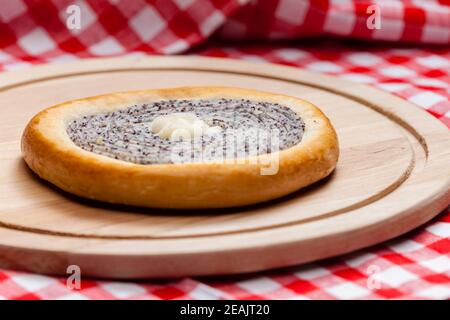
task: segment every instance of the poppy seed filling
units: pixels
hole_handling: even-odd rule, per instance
[[[67,133],[71,140],[79,147],[87,151],[124,161],[140,164],[163,164],[179,162],[192,162],[211,161],[265,154],[282,150],[294,146],[301,141],[305,128],[304,122],[299,115],[289,108],[276,103],[265,102],[242,99],[199,99],[197,100],[165,100],[144,104],[135,105],[116,111],[84,116],[70,121],[67,127]],[[204,135],[188,141],[183,140],[175,141],[162,138],[152,132],[149,124],[158,116],[171,114],[175,112],[186,112],[193,113],[209,126],[219,126],[222,130],[210,135]],[[174,162],[174,154],[178,158]]]

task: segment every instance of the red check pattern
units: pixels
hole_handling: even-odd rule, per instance
[[[450,4],[448,0],[361,1],[355,0],[215,0],[185,0],[119,1],[94,0],[74,1],[0,0],[0,70],[8,71],[40,63],[57,62],[97,56],[187,53],[195,55],[236,58],[258,62],[273,62],[329,74],[345,79],[369,84],[402,97],[423,108],[450,127]],[[250,275],[221,278],[189,278],[165,281],[121,282],[82,280],[80,290],[69,290],[64,279],[0,269],[0,299],[450,299],[450,210],[448,209],[426,225],[392,241],[347,255],[302,266]],[[377,4],[381,15],[381,30],[366,28],[368,6]],[[81,14],[81,29],[66,28],[71,5],[76,5]],[[374,42],[318,40],[319,35],[370,40]],[[271,42],[261,40],[312,38],[301,41]],[[419,46],[399,45],[398,41],[419,44]]]

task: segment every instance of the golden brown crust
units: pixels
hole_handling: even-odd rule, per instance
[[[25,130],[22,139],[22,152],[27,165],[42,178],[67,191],[83,197],[109,202],[141,206],[167,208],[211,208],[228,207],[252,204],[283,196],[324,178],[332,172],[337,162],[339,153],[337,136],[327,117],[316,107],[303,100],[287,96],[244,89],[220,87],[194,87],[126,92],[104,95],[62,103],[42,111],[31,120]],[[166,99],[220,98],[242,98],[279,103],[295,110],[302,118],[305,123],[305,132],[300,143],[276,154],[279,160],[279,169],[275,175],[261,175],[261,169],[268,166],[260,162],[239,164],[226,162],[222,163],[195,163],[142,165],[118,160],[83,150],[74,144],[66,132],[67,122],[77,117],[124,108],[134,104]]]

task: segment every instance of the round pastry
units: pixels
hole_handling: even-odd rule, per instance
[[[326,116],[315,106],[299,98],[244,89],[220,87],[186,87],[168,89],[135,91],[109,94],[66,102],[43,110],[28,123],[22,138],[22,152],[27,165],[42,178],[64,190],[82,197],[121,204],[162,208],[218,208],[254,204],[286,195],[328,176],[335,168],[339,152],[336,133]]]

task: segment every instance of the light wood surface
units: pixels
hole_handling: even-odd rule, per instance
[[[450,203],[450,134],[447,128],[424,111],[401,99],[369,87],[303,71],[294,68],[221,59],[185,57],[141,58],[89,60],[81,62],[37,67],[21,72],[6,73],[0,76],[0,153],[2,168],[0,175],[0,266],[53,274],[65,274],[68,265],[75,264],[81,267],[82,275],[113,278],[133,278],[242,273],[293,265],[340,254],[387,240],[410,230],[431,219]],[[336,128],[341,146],[341,155],[336,171],[329,179],[282,199],[250,207],[224,210],[174,211],[116,206],[80,199],[60,191],[37,178],[25,165],[20,154],[20,137],[25,125],[34,114],[47,106],[72,99],[116,91],[180,86],[211,85],[241,87],[291,95],[311,101],[323,110]]]

